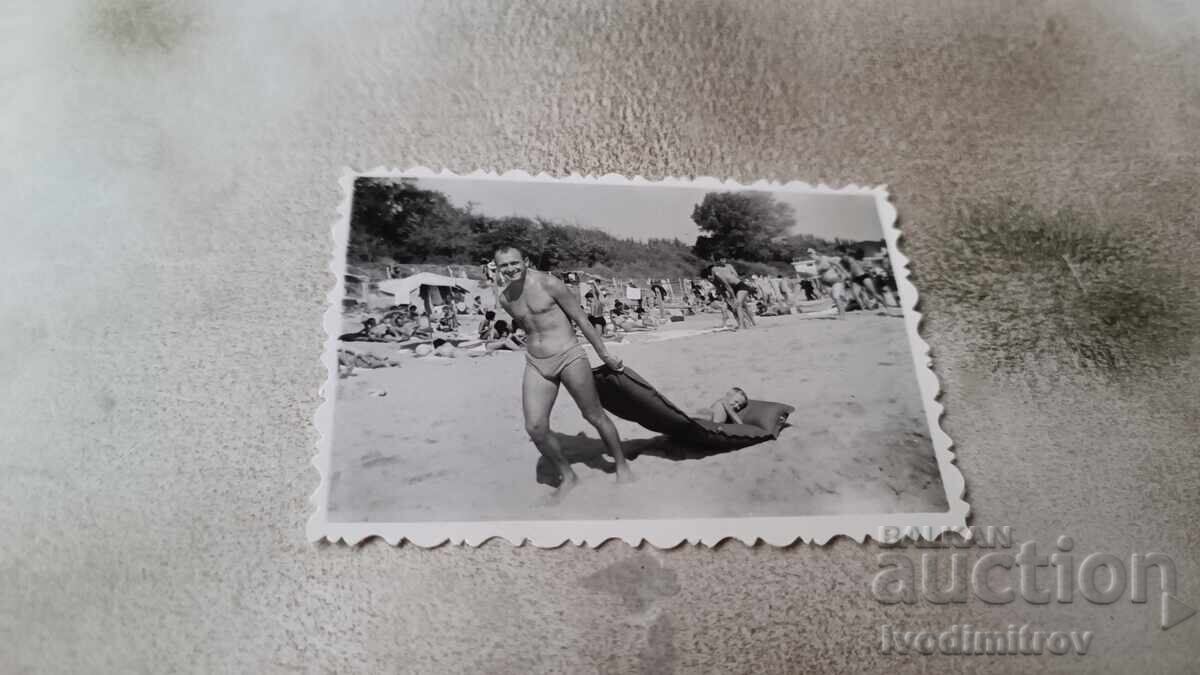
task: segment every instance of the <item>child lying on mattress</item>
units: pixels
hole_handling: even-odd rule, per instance
[[[733,387],[720,398],[707,408],[697,412],[693,417],[721,424],[727,423],[742,424],[743,422],[738,413],[745,409],[749,401],[747,394],[740,387]]]

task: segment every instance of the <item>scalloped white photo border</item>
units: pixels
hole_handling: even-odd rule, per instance
[[[496,537],[518,546],[528,543],[548,549],[569,543],[596,547],[613,538],[638,547],[643,541],[663,550],[687,543],[712,546],[731,538],[753,546],[759,539],[774,546],[787,546],[799,541],[821,544],[842,535],[861,543],[889,528],[908,533],[958,531],[965,529],[969,506],[964,499],[965,481],[955,462],[951,439],[941,429],[940,383],[932,368],[929,347],[919,334],[918,292],[909,279],[908,258],[899,250],[895,208],[890,204],[887,186],[863,187],[853,184],[838,188],[795,181],[785,183],[758,181],[748,184],[708,177],[691,179],[667,178],[657,181],[612,174],[597,177],[574,174],[563,177],[514,171],[501,173],[481,171],[461,175],[445,170],[438,172],[421,166],[399,171],[381,167],[370,171],[344,170],[339,182],[344,196],[333,229],[333,251],[330,269],[335,278],[323,320],[327,340],[322,359],[327,375],[315,421],[319,433],[318,450],[312,462],[320,474],[319,486],[310,499],[316,506],[305,531],[310,542],[339,540],[352,545],[377,535],[393,546],[405,541],[427,548],[449,543],[476,546]],[[333,420],[337,386],[337,337],[340,333],[346,259],[354,181],[360,177],[398,177],[662,187],[674,186],[733,191],[747,190],[812,194],[873,196],[896,277],[905,324],[925,414],[948,504],[947,512],[936,512],[740,518],[489,521],[457,522],[329,522],[327,512]]]

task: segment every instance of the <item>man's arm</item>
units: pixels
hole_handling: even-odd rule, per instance
[[[503,280],[503,276],[499,271],[498,267],[494,270],[487,265],[483,265],[488,279],[491,283],[491,287],[495,302],[494,307],[502,307],[504,285]]]
[[[547,291],[572,322],[576,325],[587,340],[594,348],[601,359],[607,363],[614,359],[608,352],[601,336],[590,322],[585,313],[573,296],[572,292],[562,282],[547,274],[545,285]]]
[[[744,424],[744,423],[736,411],[726,402],[722,399],[722,405],[724,408],[728,419],[737,424]]]

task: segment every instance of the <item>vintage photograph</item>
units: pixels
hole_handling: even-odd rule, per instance
[[[335,229],[333,306],[327,316],[329,380],[318,422],[322,436],[316,464],[323,475],[309,536],[356,541],[372,535],[427,544],[497,537],[546,545],[616,537],[659,544],[733,537],[787,542],[873,534],[884,525],[961,527],[967,513],[948,440],[938,427],[937,383],[917,331],[916,292],[908,280],[885,190],[672,180],[655,183],[643,180],[409,173],[347,174],[343,219]]]

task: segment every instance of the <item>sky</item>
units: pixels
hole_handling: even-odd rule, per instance
[[[694,243],[700,232],[691,219],[693,207],[701,201],[710,188],[630,186],[442,178],[419,178],[417,185],[444,193],[453,204],[464,207],[473,201],[475,211],[491,217],[511,216],[540,217],[566,224],[597,228],[615,236],[643,240],[649,238],[676,238],[688,244]],[[833,195],[774,192],[774,197],[793,206],[797,223],[791,234],[810,234],[829,239],[876,240],[883,238],[874,198],[861,195]]]

